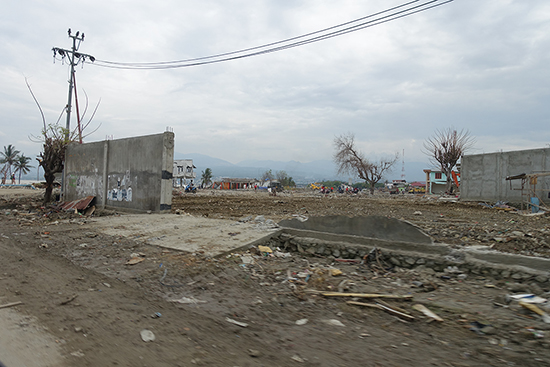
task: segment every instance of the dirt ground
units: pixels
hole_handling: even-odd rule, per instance
[[[42,366],[355,366],[550,366],[550,325],[505,296],[526,292],[550,298],[550,290],[532,282],[520,283],[451,271],[439,273],[427,268],[404,269],[385,264],[370,266],[355,262],[344,262],[328,257],[309,257],[294,253],[269,256],[255,249],[238,252],[219,258],[212,258],[201,252],[188,253],[166,249],[130,236],[109,235],[95,226],[92,218],[70,213],[60,213],[49,207],[41,207],[40,193],[0,192],[0,305],[21,301],[19,305],[0,310],[0,320],[13,317],[11,326],[24,334],[39,329],[51,339],[39,345],[19,343],[36,351]],[[550,223],[548,216],[525,216],[501,209],[490,209],[477,203],[454,202],[422,197],[323,195],[309,191],[280,193],[275,198],[264,192],[236,192],[202,191],[197,194],[176,195],[173,201],[173,211],[203,218],[239,220],[260,215],[275,221],[295,216],[342,215],[380,215],[407,220],[419,226],[436,240],[454,246],[482,245],[502,251],[549,257]],[[327,291],[382,294],[405,297],[401,299],[363,299],[322,296]],[[378,304],[402,311],[406,315],[398,317],[381,309],[345,303],[349,301]],[[421,303],[444,320],[435,322],[412,307]],[[38,355],[46,348],[60,355],[54,363]],[[144,342],[141,335],[144,330],[152,332],[156,340]],[[95,216],[125,215],[111,211],[96,211]],[[7,356],[0,355],[0,361],[6,363],[16,351],[12,349]]]

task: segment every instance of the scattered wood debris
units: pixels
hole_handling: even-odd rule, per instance
[[[18,301],[16,302],[10,303],[2,305],[0,305],[0,309],[7,308],[19,305],[23,303],[24,302]]]
[[[415,304],[413,307],[412,305],[413,309],[414,309],[435,320],[439,322],[443,322],[444,320],[440,317],[434,313],[422,304]]]
[[[394,299],[409,300],[414,297],[411,295],[401,295],[383,294],[379,294],[357,293],[351,293],[329,292],[323,292],[322,295],[326,297],[346,297],[369,298],[377,298]]]

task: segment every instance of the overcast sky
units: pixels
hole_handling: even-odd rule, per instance
[[[170,127],[175,132],[177,153],[200,153],[234,162],[251,159],[295,160],[303,162],[332,158],[334,136],[354,133],[358,147],[372,159],[405,151],[405,161],[429,161],[421,151],[423,141],[438,128],[468,129],[477,141],[471,153],[548,147],[550,142],[550,2],[546,0],[459,0],[421,13],[323,41],[272,53],[202,66],[160,70],[130,70],[105,68],[89,63],[77,67],[76,77],[80,101],[87,92],[91,109],[102,100],[90,130],[97,128],[85,141],[99,141],[112,134],[114,139],[160,133]],[[56,122],[68,100],[68,64],[53,60],[52,47],[71,48],[67,28],[86,33],[80,51],[106,62],[158,62],[196,58],[258,46],[330,27],[404,3],[396,0],[248,0],[165,0],[156,2],[139,0],[48,1],[30,0],[3,0],[0,15],[0,149],[10,143],[33,159],[42,147],[27,137],[40,134],[42,120],[24,82],[27,78],[50,123]]]

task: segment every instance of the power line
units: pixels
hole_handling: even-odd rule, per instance
[[[106,62],[99,60],[96,65],[106,67],[122,69],[163,69],[187,67],[216,63],[233,60],[279,51],[290,48],[296,47],[334,37],[398,19],[448,3],[454,0],[449,0],[442,2],[439,0],[431,0],[419,5],[412,7],[366,22],[319,36],[296,42],[255,52],[234,56],[205,61],[201,61],[227,55],[233,55],[245,52],[251,50],[259,49],[274,45],[281,44],[293,40],[302,38],[323,32],[327,30],[342,27],[349,24],[403,7],[417,2],[420,0],[415,0],[387,10],[335,26],[319,31],[281,41],[234,52],[199,58],[176,61],[156,63],[124,63]]]
[[[300,36],[297,36],[279,41],[270,43],[263,45],[240,50],[204,57],[173,61],[161,62],[147,62],[125,63],[102,61],[102,62],[110,64],[132,66],[140,66],[159,65],[179,63],[196,61],[232,55],[249,51],[251,51],[292,41],[331,30],[340,27],[347,25],[385,13],[420,1],[421,0],[414,0],[407,3],[399,5],[395,7],[373,14],[350,21],[334,26],[317,31],[308,33]]]
[[[452,2],[454,0],[425,0],[420,4],[415,4],[422,0],[414,0],[379,12],[317,31],[271,43],[263,45],[225,53],[210,56],[188,59],[173,61],[144,63],[114,62],[102,60],[95,60],[94,65],[102,67],[120,69],[143,69],[147,70],[180,68],[210,64],[228,61],[275,52],[308,44],[321,41],[385,23],[415,14]]]

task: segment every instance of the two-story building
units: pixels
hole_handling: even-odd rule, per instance
[[[441,171],[425,169],[424,171],[426,174],[426,194],[444,194],[446,188],[447,178],[446,174]],[[452,180],[453,193],[457,191],[457,186],[455,182],[453,177]],[[460,181],[460,174],[456,174],[456,179],[459,184]]]
[[[174,187],[178,186],[181,187],[186,185],[188,180],[193,183],[196,178],[196,174],[193,169],[197,168],[193,165],[193,159],[183,159],[181,160],[174,160],[173,169],[173,185]]]

